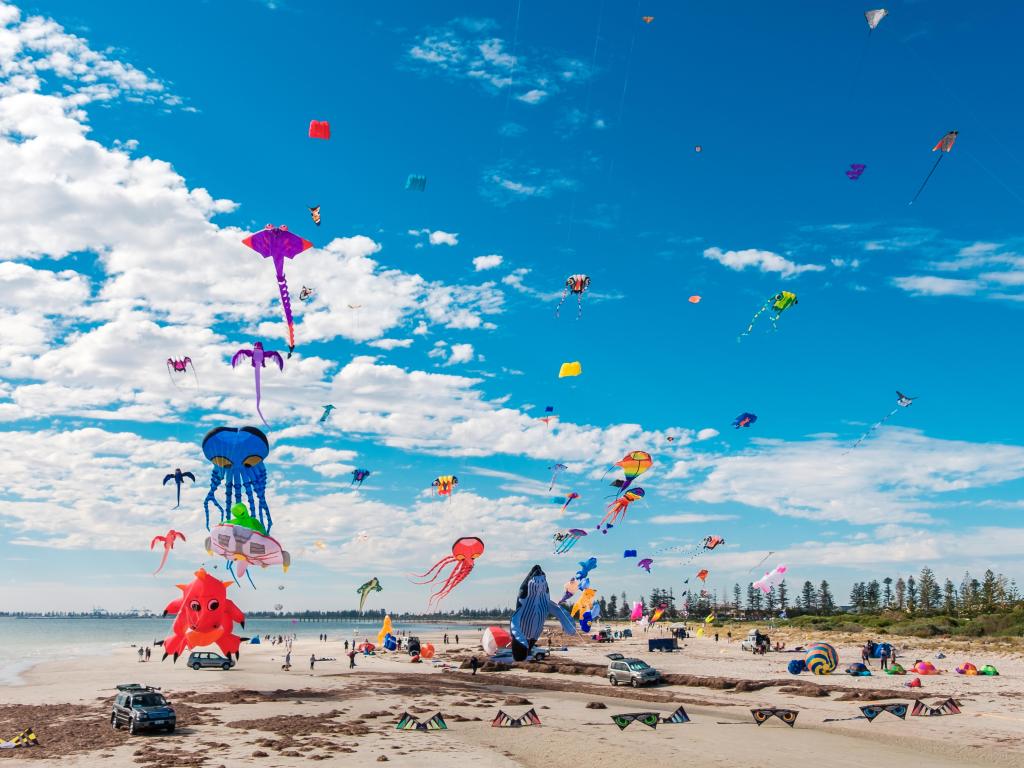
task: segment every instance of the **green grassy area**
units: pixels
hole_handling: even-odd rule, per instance
[[[981,615],[969,618],[940,615],[920,616],[889,612],[874,614],[844,614],[828,616],[800,616],[787,621],[779,621],[777,625],[809,630],[855,633],[868,632],[879,635],[909,636],[926,638],[935,637],[1024,637],[1024,607],[1018,606],[1011,611]]]

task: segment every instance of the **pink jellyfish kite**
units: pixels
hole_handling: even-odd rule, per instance
[[[435,582],[441,575],[444,568],[449,565],[454,565],[440,589],[431,596],[428,604],[432,604],[441,600],[445,597],[472,572],[475,562],[484,552],[484,544],[482,540],[476,537],[464,537],[457,540],[452,547],[452,554],[435,563],[427,572],[416,576],[427,580],[420,582],[413,582],[421,585]]]
[[[278,227],[268,224],[264,229],[243,239],[243,243],[266,258],[271,258],[274,263],[281,301],[288,330],[289,359],[295,347],[294,324],[288,288],[284,271],[284,259],[292,259],[298,254],[312,247],[312,243],[288,231],[287,227],[283,225]]]

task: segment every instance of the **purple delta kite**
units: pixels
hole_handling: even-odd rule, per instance
[[[284,271],[284,260],[293,258],[298,254],[312,247],[312,243],[288,231],[286,226],[275,227],[269,224],[261,231],[253,234],[242,240],[244,244],[259,253],[264,257],[273,259],[281,300],[288,331],[289,359],[295,347],[294,324],[288,288]]]
[[[231,364],[234,369],[243,358],[248,357],[254,369],[255,375],[256,410],[264,424],[269,426],[261,411],[261,368],[265,368],[267,359],[277,363],[279,370],[283,371],[284,361],[280,353],[275,351],[265,351],[262,342],[256,341],[253,346],[252,350],[240,349],[232,356]]]

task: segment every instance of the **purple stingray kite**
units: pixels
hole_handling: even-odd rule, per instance
[[[284,260],[293,258],[299,253],[313,247],[312,243],[288,231],[286,226],[282,225],[278,227],[268,224],[263,230],[247,237],[241,242],[267,258],[273,258],[281,301],[288,329],[289,359],[295,347],[294,324],[288,288],[284,271]]]
[[[262,342],[257,341],[253,345],[252,350],[240,349],[232,356],[231,364],[234,369],[244,357],[250,358],[255,374],[256,409],[264,424],[269,426],[260,409],[261,395],[261,368],[265,367],[268,359],[276,363],[283,372],[284,360],[278,351],[265,351]]]

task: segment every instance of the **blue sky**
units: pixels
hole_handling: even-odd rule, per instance
[[[313,4],[244,2],[0,4],[0,200],[3,337],[0,359],[1,468],[8,481],[0,508],[0,580],[17,587],[6,608],[162,607],[177,582],[204,561],[202,508],[210,473],[198,443],[211,426],[256,424],[250,371],[229,369],[230,354],[257,339],[283,350],[285,334],[271,267],[237,241],[268,223],[285,224],[317,246],[286,265],[293,296],[309,284],[318,298],[297,308],[297,354],[264,378],[274,531],[296,562],[290,573],[259,572],[243,607],[353,607],[355,586],[377,574],[386,588],[377,605],[420,609],[429,593],[404,578],[441,558],[457,536],[481,535],[488,551],[448,606],[507,604],[534,561],[560,585],[579,558],[551,556],[551,533],[571,525],[592,529],[608,504],[606,468],[631,449],[654,454],[646,497],[608,537],[592,533],[572,553],[599,557],[598,591],[638,595],[694,575],[657,550],[721,534],[729,543],[703,559],[721,595],[772,549],[766,566],[788,563],[792,581],[830,579],[844,598],[852,579],[904,575],[928,563],[942,576],[993,567],[1017,578],[1024,455],[1015,400],[1022,366],[1013,351],[1024,293],[1020,222],[1024,157],[1010,129],[1021,121],[1012,55],[1022,11],[1011,4],[896,3],[870,38],[858,3],[687,6],[668,2],[506,3]],[[767,297],[783,289],[800,296],[773,334],[764,318],[741,344],[735,339]],[[158,578],[148,540],[173,526],[189,535]],[[553,317],[564,278],[579,271],[593,278],[579,322],[572,299]],[[961,136],[915,205],[906,205],[935,160],[930,147],[951,128]],[[582,494],[562,518],[548,497],[548,465],[568,463],[559,489]],[[894,406],[896,388],[921,398],[848,454],[849,445]],[[179,511],[160,479],[177,465],[198,474]],[[187,354],[196,362],[199,388],[172,385],[163,360]],[[429,496],[430,480],[448,472],[461,478],[451,503]],[[625,547],[656,558],[651,577],[620,557]],[[307,138],[310,119],[330,120],[331,141]],[[753,428],[735,431],[729,424],[743,410],[759,415]],[[564,360],[581,360],[581,378],[556,379]],[[429,178],[425,194],[404,191],[408,173]],[[361,490],[348,487],[355,466],[374,471]],[[536,421],[547,404],[560,416],[550,428]],[[325,402],[338,406],[326,427],[316,423]],[[844,176],[851,162],[868,165],[859,181]],[[306,209],[318,203],[324,220],[315,228]]]

